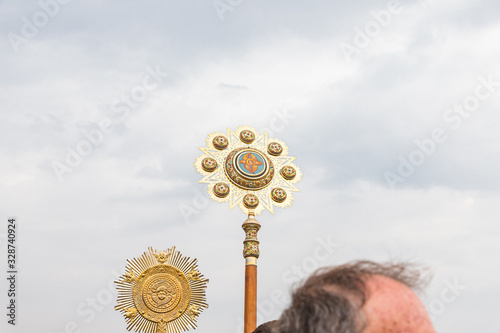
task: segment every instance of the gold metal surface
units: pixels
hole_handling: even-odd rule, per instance
[[[244,195],[251,193],[258,197],[260,203],[254,213],[258,215],[266,209],[272,213],[274,212],[274,207],[287,207],[291,205],[294,199],[293,192],[299,192],[295,185],[301,180],[302,176],[301,170],[293,163],[295,157],[288,156],[288,148],[284,142],[275,138],[269,138],[267,132],[261,134],[253,128],[248,126],[242,126],[233,131],[228,128],[227,133],[214,132],[208,136],[205,147],[199,147],[203,153],[195,162],[195,169],[204,177],[198,182],[207,184],[207,193],[214,200],[218,202],[228,202],[231,209],[237,206],[247,215],[249,210],[243,204]],[[229,176],[225,166],[228,156],[239,149],[251,149],[265,156],[266,161],[269,160],[269,168],[273,168],[272,173],[267,178],[263,177],[261,184],[255,183],[242,185],[243,180],[251,178],[242,174]],[[214,172],[208,172],[202,168],[202,161],[206,158],[213,158],[219,166]],[[282,202],[278,202],[272,199],[271,191],[276,188],[282,188],[286,193],[286,199]],[[229,186],[229,194],[223,197],[214,193],[214,186],[219,183],[223,183]],[[252,131],[255,135],[255,139],[248,144],[241,140],[240,135],[244,131]],[[292,167],[296,174],[292,179],[286,178],[279,172],[285,167]],[[214,139],[222,137],[227,139],[227,145],[222,150],[220,146],[214,146]],[[278,144],[281,148],[279,154],[270,154],[269,144]],[[230,163],[234,171],[234,162]],[[240,180],[235,179],[240,176]]]
[[[201,310],[209,307],[206,302],[205,289],[208,282],[198,270],[197,265],[197,260],[184,257],[173,247],[168,250],[159,252],[150,248],[141,256],[128,261],[126,272],[116,281],[118,293],[118,305],[114,308],[124,315],[128,324],[127,329],[147,333],[178,333],[196,327],[196,322]]]
[[[247,220],[243,223],[242,227],[245,232],[246,237],[242,244],[244,244],[243,255],[244,258],[253,257],[256,259],[260,256],[259,243],[260,243],[257,238],[257,234],[261,226],[255,218],[254,210],[249,208],[249,214]]]
[[[246,266],[251,265],[257,266],[257,258],[253,257],[249,257],[245,258],[245,264]]]
[[[200,274],[200,273],[193,268],[188,272],[187,277],[188,279],[192,281],[201,281]]]

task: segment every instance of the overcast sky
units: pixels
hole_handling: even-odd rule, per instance
[[[500,175],[500,112],[500,4],[494,0],[349,1],[175,0],[134,1],[62,0],[22,1],[0,0],[0,169],[1,265],[5,270],[7,217],[18,217],[18,325],[14,328],[6,324],[5,307],[1,314],[1,332],[126,332],[125,319],[115,310],[116,294],[112,281],[125,271],[126,259],[140,256],[150,246],[161,250],[176,246],[184,255],[198,258],[200,270],[209,280],[207,295],[210,306],[198,319],[199,333],[240,333],[242,326],[244,269],[242,250],[244,213],[209,200],[193,166],[208,135],[247,125],[285,141],[304,175],[292,207],[260,215],[259,322],[277,319],[286,304],[291,285],[320,266],[334,265],[357,259],[409,261],[429,266],[435,276],[422,297],[439,332],[500,333],[500,258]],[[7,304],[6,278],[0,280],[0,304]]]

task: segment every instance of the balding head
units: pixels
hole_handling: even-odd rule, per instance
[[[362,333],[396,333],[400,332],[417,333],[435,333],[433,326],[424,306],[418,296],[406,285],[389,277],[382,275],[374,275],[366,279],[365,286],[367,297],[366,301],[362,308],[362,311],[366,320],[365,327]]]
[[[435,333],[428,315],[421,301],[412,289],[418,289],[422,287],[424,282],[421,278],[421,272],[406,264],[379,264],[367,261],[359,261],[336,267],[319,270],[305,281],[292,295],[292,304],[283,314],[278,324],[276,333],[386,333],[390,332],[421,333]]]

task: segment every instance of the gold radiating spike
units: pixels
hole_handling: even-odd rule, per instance
[[[116,281],[118,295],[115,309],[121,312],[125,317],[127,324],[127,330],[133,330],[140,333],[180,333],[197,327],[196,322],[200,313],[204,308],[208,308],[206,301],[205,289],[208,282],[198,270],[197,259],[185,257],[173,247],[164,251],[155,250],[150,247],[141,256],[127,261],[124,274]],[[189,273],[198,278],[188,278]]]

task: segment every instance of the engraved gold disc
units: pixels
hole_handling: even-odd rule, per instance
[[[196,259],[185,258],[174,248],[160,252],[151,248],[140,257],[128,261],[126,272],[116,281],[118,292],[118,304],[115,308],[123,313],[129,324],[127,330],[133,329],[138,332],[177,333],[197,327],[195,323],[202,308],[208,308],[206,301],[205,291],[208,280],[199,273]]]

